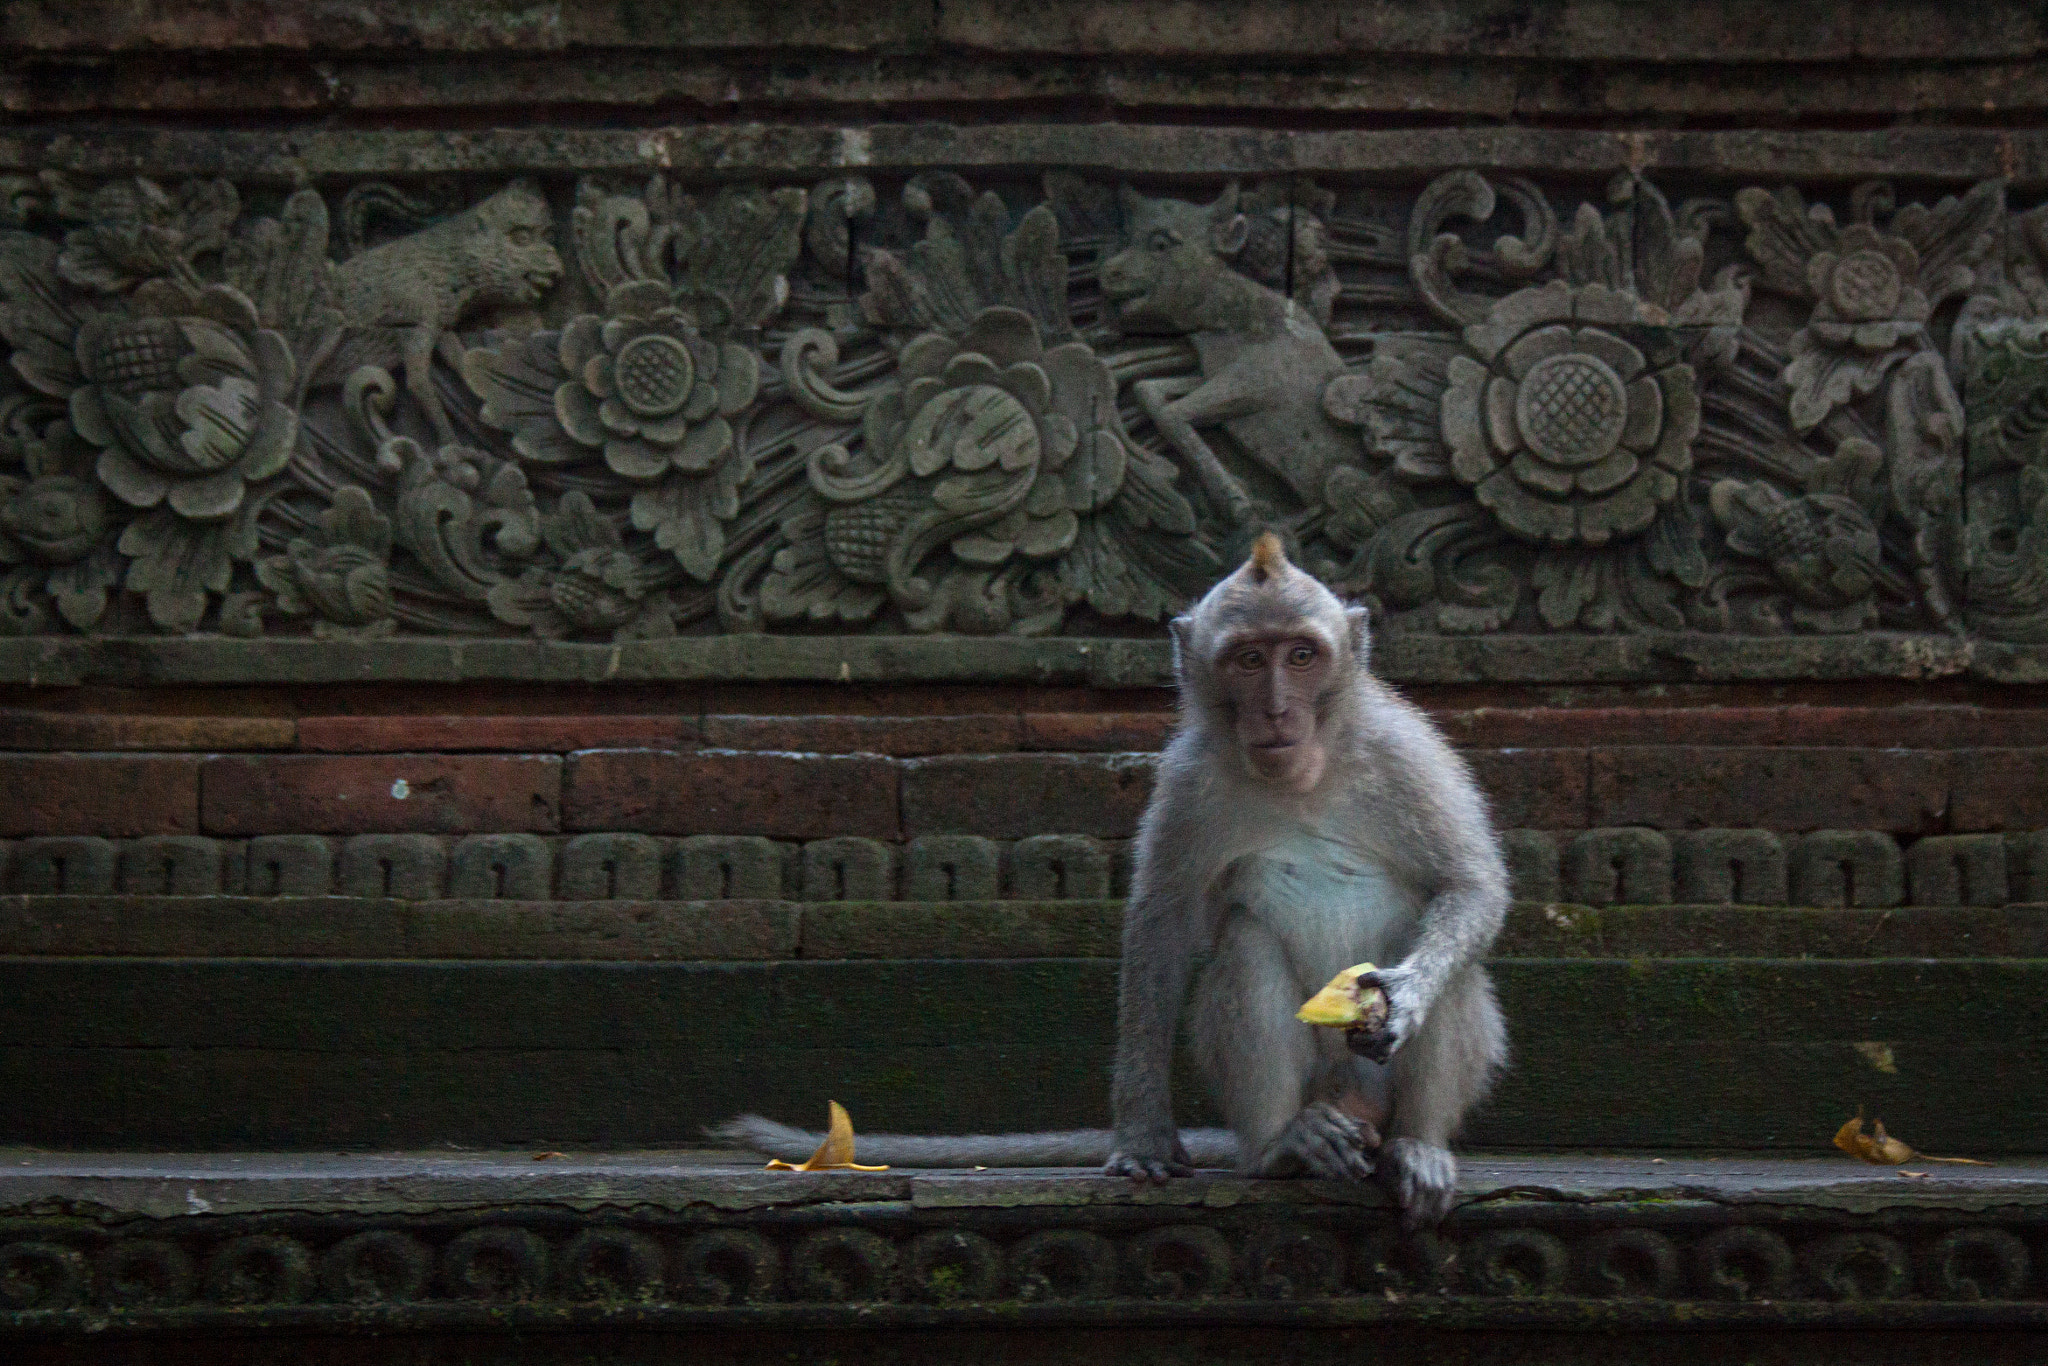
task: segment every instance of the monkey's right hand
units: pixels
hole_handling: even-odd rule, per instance
[[[1136,1181],[1164,1184],[1173,1176],[1193,1176],[1192,1161],[1176,1130],[1169,1129],[1158,1134],[1119,1136],[1104,1168],[1104,1175],[1127,1177]]]

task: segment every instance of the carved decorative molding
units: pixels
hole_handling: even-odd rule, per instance
[[[1256,1209],[1232,1218],[1206,1211],[1039,1205],[999,1218],[942,1204],[915,1217],[847,1189],[839,1206],[867,1216],[851,1223],[800,1208],[707,1219],[657,1213],[630,1218],[515,1207],[495,1217],[299,1214],[286,1226],[251,1217],[141,1220],[102,1232],[52,1218],[0,1242],[0,1334],[84,1326],[132,1330],[403,1325],[399,1312],[435,1309],[438,1326],[563,1327],[597,1314],[614,1323],[637,1310],[649,1323],[696,1324],[795,1322],[874,1326],[901,1321],[939,1325],[1141,1315],[1150,1323],[1254,1321],[1293,1305],[1288,1321],[1338,1320],[1489,1321],[1489,1302],[1516,1301],[1513,1322],[1578,1327],[1599,1300],[1602,1325],[1658,1322],[1681,1305],[1688,1325],[1914,1323],[1925,1312],[1986,1301],[2002,1322],[2039,1321],[2039,1217],[2025,1208],[2004,1219],[1937,1208],[1886,1220],[1753,1201],[1734,1214],[1701,1199],[1663,1199],[1664,1211],[1511,1198],[1463,1212],[1438,1232],[1407,1237],[1373,1208]]]
[[[11,365],[0,407],[0,628],[13,635],[309,636],[335,643],[387,636],[627,642],[696,635],[1158,636],[1161,623],[1270,525],[1332,586],[1375,606],[1392,651],[1529,636],[1670,638],[1711,659],[1797,636],[1924,636],[1928,656],[2048,637],[2048,217],[1998,182],[1910,191],[1871,181],[1842,192],[1623,172],[1604,182],[1451,170],[1370,183],[1339,173],[1216,181],[1159,194],[1095,173],[852,173],[809,184],[733,183],[677,174],[518,178],[481,192],[451,179],[338,181],[287,193],[266,182],[45,173],[5,179],[0,321]]]

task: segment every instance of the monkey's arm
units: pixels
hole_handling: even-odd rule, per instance
[[[1390,726],[1389,732],[1406,740],[1398,769],[1416,789],[1409,798],[1424,837],[1414,846],[1429,853],[1432,894],[1417,919],[1416,937],[1408,954],[1397,964],[1366,976],[1388,995],[1388,1018],[1382,1030],[1346,1036],[1354,1052],[1383,1063],[1407,1040],[1413,1037],[1452,978],[1487,952],[1503,926],[1509,903],[1508,877],[1482,796],[1465,763],[1433,731]],[[1427,727],[1417,716],[1411,724]]]

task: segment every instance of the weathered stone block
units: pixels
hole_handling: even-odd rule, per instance
[[[1110,852],[1112,884],[1112,895],[1121,899],[1129,895],[1135,858],[1136,840],[1114,840],[1105,842]]]
[[[1511,828],[1502,834],[1503,851],[1508,867],[1513,899],[1520,901],[1553,902],[1561,898],[1560,859],[1556,839],[1546,831]]]
[[[903,894],[907,901],[994,900],[999,894],[999,855],[996,843],[983,837],[960,835],[927,835],[909,842],[904,857]]]
[[[214,834],[423,832],[458,834],[478,830],[551,832],[559,828],[562,759],[551,755],[425,754],[321,755],[215,756],[204,761],[200,793],[204,829]]]
[[[1111,881],[1109,857],[1099,841],[1080,835],[1050,834],[1029,837],[1018,841],[1009,851],[1009,888],[1012,898],[1032,900],[1067,899],[1101,899],[1110,896]]]
[[[1591,768],[1591,820],[1603,825],[1637,825],[1665,830],[1749,826],[1785,831],[1846,828],[1915,833],[1939,829],[1949,809],[1950,755],[1937,752],[1846,748],[1643,746],[1592,751]]]
[[[1672,834],[1676,900],[1685,903],[1784,905],[1787,892],[1787,866],[1784,840],[1767,830],[1717,828]]]
[[[1996,834],[1966,834],[1921,838],[1905,851],[1905,865],[1909,899],[1913,905],[2004,905],[2008,898],[2008,875],[2006,839]]]
[[[1571,748],[1531,748],[1525,749],[1468,751],[1464,755],[1487,798],[1496,821],[1502,826],[1559,829],[1583,829],[1587,823],[1588,766],[1586,750]]]
[[[553,851],[545,840],[530,834],[503,833],[466,836],[455,845],[451,862],[449,889],[452,897],[491,899],[545,900],[551,895],[553,879]]]
[[[448,854],[442,838],[425,834],[375,834],[350,837],[343,843],[339,872],[339,889],[342,895],[410,899],[432,899],[444,896]]]
[[[247,842],[245,886],[247,894],[255,896],[324,896],[333,892],[335,884],[335,849],[332,841],[319,835],[291,834],[256,837]]]
[[[905,832],[914,837],[929,834],[972,834],[995,838],[1025,838],[1053,829],[1104,837],[1126,837],[1133,833],[1150,793],[1155,765],[1151,756],[1026,754],[982,757],[949,757],[910,761],[904,769],[902,803]]]
[[[894,846],[877,840],[849,836],[812,841],[803,846],[800,881],[804,901],[888,900],[894,897],[897,877],[897,854]]]
[[[1620,904],[1666,904],[1671,900],[1673,858],[1669,839],[1658,831],[1636,828],[1607,828],[1587,831],[1573,838],[1563,852],[1559,867],[1565,900],[1595,905]]]
[[[199,836],[154,836],[127,842],[119,850],[117,882],[121,892],[139,895],[219,895],[224,887],[224,851],[222,842]]]
[[[661,896],[665,841],[655,836],[627,833],[596,833],[571,838],[562,849],[559,894],[563,900],[657,899]]]
[[[1904,895],[1903,862],[1897,843],[1883,832],[1864,830],[1821,830],[1803,836],[1787,851],[1791,902],[1799,906],[1828,907],[1879,907],[1899,905]]]
[[[674,834],[758,835],[791,839],[824,838],[847,834],[890,839],[898,832],[897,766],[878,756],[627,750],[583,752],[570,756],[565,799],[565,826],[570,829],[627,830]]]
[[[700,835],[677,840],[670,856],[671,882],[676,898],[688,900],[749,899],[781,899],[784,895],[784,849],[774,841],[760,836]]]
[[[15,844],[9,863],[9,887],[14,892],[76,895],[108,893],[114,890],[117,864],[116,845],[110,840],[95,836],[45,836],[24,839]]]
[[[9,800],[0,804],[0,836],[35,836],[72,834],[120,837],[198,832],[200,758],[191,756],[71,754],[0,754],[0,790],[9,793]]]
[[[2008,873],[2009,896],[2011,901],[2033,903],[2048,902],[2048,830],[2015,833],[2005,836]]]
[[[1965,831],[2004,831],[2033,829],[2048,824],[2048,748],[1961,751],[1956,754],[1950,828]]]

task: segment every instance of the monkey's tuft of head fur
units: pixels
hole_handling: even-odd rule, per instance
[[[1253,544],[1248,565],[1261,578],[1272,577],[1288,565],[1283,544],[1275,533],[1268,531],[1261,534]]]
[[[1238,569],[1215,584],[1202,599],[1172,623],[1183,678],[1196,684],[1233,640],[1247,635],[1300,633],[1318,638],[1336,656],[1346,656],[1353,665],[1363,665],[1368,649],[1365,608],[1347,606],[1319,580],[1289,562],[1279,536],[1266,531],[1254,543],[1249,557]]]

